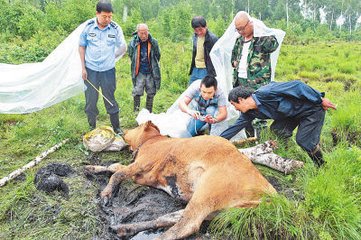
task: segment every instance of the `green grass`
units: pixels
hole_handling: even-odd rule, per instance
[[[361,117],[361,59],[358,55],[361,51],[361,43],[332,42],[306,45],[283,45],[277,67],[276,80],[283,81],[301,79],[317,89],[326,92],[326,97],[332,100],[338,107],[338,111],[328,111],[321,137],[321,145],[328,163],[324,169],[317,170],[305,152],[301,150],[293,138],[286,143],[279,139],[279,147],[275,152],[281,156],[304,161],[305,167],[290,175],[286,176],[262,166],[257,166],[265,176],[275,178],[284,190],[277,196],[273,196],[257,208],[249,209],[232,209],[222,212],[212,224],[212,235],[221,239],[225,236],[229,236],[233,239],[273,239],[274,235],[281,239],[360,239],[361,225],[360,206],[361,192],[360,151]],[[80,95],[59,104],[35,113],[20,115],[0,115],[0,178],[31,161],[39,154],[65,138],[70,138],[69,142],[56,152],[51,154],[37,166],[25,172],[24,180],[15,180],[0,188],[0,239],[90,239],[106,229],[101,227],[96,199],[99,186],[83,177],[83,166],[88,160],[89,154],[82,145],[82,136],[88,129],[84,108],[84,95]],[[173,43],[167,40],[159,39],[162,52],[161,65],[163,79],[161,89],[155,97],[154,112],[159,113],[166,110],[187,86],[191,51],[190,43]],[[70,199],[63,198],[60,194],[48,195],[35,189],[33,182],[36,171],[51,162],[62,162],[70,164],[76,173],[64,179],[70,186]],[[136,126],[131,93],[130,60],[126,58],[117,63],[117,88],[116,95],[121,111],[120,115],[122,127],[128,129]],[[119,161],[128,164],[132,158],[127,151],[118,153],[103,153],[99,155],[102,163]],[[103,102],[99,101],[99,125],[110,125]],[[260,142],[277,138],[267,130],[261,136]],[[337,134],[338,142],[334,142],[331,134]],[[142,107],[146,103],[143,96]]]

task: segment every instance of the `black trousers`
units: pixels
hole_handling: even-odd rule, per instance
[[[270,129],[278,135],[285,138],[291,137],[294,129],[298,127],[296,135],[296,141],[299,146],[309,153],[314,151],[319,143],[320,139],[321,132],[324,122],[325,112],[321,106],[317,106],[304,112],[299,116],[291,118],[287,118],[276,120],[272,123]]]
[[[102,72],[94,71],[86,67],[88,79],[97,89],[101,88],[103,95],[114,105],[112,106],[103,98],[107,113],[111,115],[119,112],[118,104],[115,99],[114,95],[116,88],[115,68]],[[97,106],[98,96],[99,98],[99,93],[86,81],[84,81],[87,88],[85,92],[86,101],[85,110],[87,115],[89,123],[96,121],[96,117],[99,113]]]

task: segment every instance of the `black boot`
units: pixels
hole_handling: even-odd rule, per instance
[[[255,137],[255,131],[252,125],[252,123],[251,123],[245,127],[245,131],[247,138]]]
[[[123,135],[123,132],[121,128],[120,129],[119,117],[119,113],[113,113],[115,114],[110,114],[110,119],[113,129],[116,134]]]
[[[154,96],[152,95],[147,95],[146,102],[146,109],[151,113],[152,113],[153,103]]]
[[[140,104],[140,97],[141,96],[137,95],[133,97],[134,101],[134,107],[133,111],[135,112],[139,112]]]
[[[307,152],[310,157],[315,164],[318,168],[322,166],[325,162],[323,158],[323,155],[318,145],[315,150],[311,152]]]
[[[96,127],[96,116],[87,116],[88,121],[89,125],[89,129],[92,130],[94,130]]]

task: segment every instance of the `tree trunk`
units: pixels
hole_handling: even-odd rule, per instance
[[[271,168],[284,173],[288,174],[299,168],[303,167],[304,163],[300,161],[284,158],[273,153],[273,151],[276,147],[276,141],[268,141],[264,143],[256,145],[256,146],[244,149],[237,149],[242,153],[246,155],[253,163],[264,165]]]
[[[332,30],[332,26],[334,14],[334,10],[332,10],[330,23],[329,28],[330,32]]]
[[[123,22],[126,22],[127,21],[128,13],[128,9],[127,5],[124,5],[123,12],[123,19],[122,17]]]
[[[285,5],[286,9],[285,8],[286,12],[286,25],[288,29],[289,23],[289,13],[288,4],[288,0],[286,0],[286,7]]]

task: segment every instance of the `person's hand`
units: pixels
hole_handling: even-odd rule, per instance
[[[209,114],[205,116],[204,121],[205,122],[209,123],[210,124],[215,124],[213,123],[217,122],[215,118],[214,118]]]
[[[82,70],[82,77],[85,82],[87,79],[87,72],[85,68],[83,69]]]
[[[187,113],[195,119],[198,119],[200,115],[200,112],[193,110],[189,109],[188,108]]]
[[[326,98],[322,98],[322,102],[321,104],[324,110],[328,110],[330,108],[335,110],[337,109],[335,104],[333,104],[330,100]]]
[[[238,61],[234,61],[232,64],[233,68],[237,68],[238,66]]]

